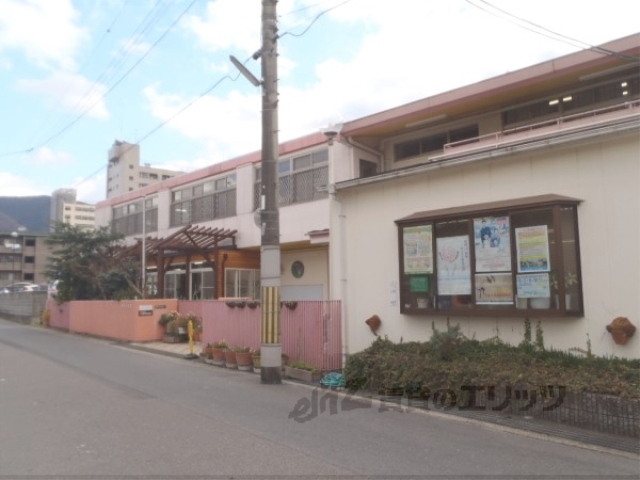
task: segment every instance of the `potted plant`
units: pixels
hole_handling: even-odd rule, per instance
[[[228,346],[225,340],[220,341],[212,343],[212,364],[218,366],[225,366],[225,352]]]
[[[204,347],[203,352],[206,364],[207,363],[212,363],[213,357],[212,353],[213,349],[213,344],[209,343]]]
[[[296,301],[285,301],[281,302],[282,305],[291,310],[295,310],[298,304],[298,302]]]
[[[576,273],[570,272],[566,272],[564,281],[565,289],[565,308],[570,310],[571,306],[571,295],[568,290],[573,286],[578,284],[578,278]],[[556,304],[559,308],[558,293],[559,288],[558,285],[558,280],[556,276],[552,275],[550,282],[552,287],[555,292]]]
[[[251,371],[253,368],[253,362],[251,349],[248,347],[237,346],[232,349],[235,353],[236,361],[238,370],[247,371]]]
[[[178,312],[176,311],[172,311],[174,312],[162,314],[158,320],[158,324],[163,327],[167,327],[168,323],[178,317]]]
[[[257,348],[259,349],[251,350],[253,369],[255,373],[260,373],[261,363],[261,352],[259,348]]]
[[[237,369],[237,364],[236,353],[234,349],[232,348],[228,348],[224,350],[225,362],[225,366],[228,368],[233,369]]]
[[[285,367],[285,376],[291,378],[303,381],[309,383],[317,383],[321,378],[321,371],[313,365],[309,363],[301,361],[292,361],[287,365]]]

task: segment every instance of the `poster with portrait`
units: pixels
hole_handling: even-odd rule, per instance
[[[421,225],[423,226],[407,227],[403,228],[404,274],[410,274],[433,273],[432,229],[432,225]]]
[[[463,236],[436,238],[437,260],[437,282],[439,295],[471,295],[471,269],[469,259],[469,237],[465,235]]]
[[[509,218],[507,215],[502,217],[486,217],[474,219],[474,238],[475,250],[476,272],[507,272],[511,271],[511,260]]]
[[[488,274],[475,274],[476,305],[489,304],[495,305],[498,304],[514,304],[512,273],[490,273]]]
[[[546,272],[550,271],[550,263],[547,225],[534,226],[515,228],[515,234],[517,254],[518,273],[539,272]]]

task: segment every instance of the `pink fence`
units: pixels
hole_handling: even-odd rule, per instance
[[[339,301],[298,301],[295,309],[283,307],[281,311],[281,343],[283,351],[293,360],[302,361],[312,364],[326,370],[338,370],[342,368],[341,310]],[[224,339],[229,345],[247,346],[256,349],[260,347],[260,331],[261,311],[259,307],[254,309],[247,307],[230,307],[223,301],[206,300],[202,301],[180,301],[178,307],[180,313],[192,313],[203,320],[203,345]]]

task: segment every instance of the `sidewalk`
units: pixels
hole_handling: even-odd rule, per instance
[[[438,414],[449,415],[456,417],[493,424],[512,429],[524,431],[543,436],[554,437],[566,443],[574,443],[615,451],[612,453],[623,452],[627,454],[640,455],[640,441],[635,438],[618,436],[604,433],[541,420],[532,417],[503,414],[496,412],[474,411],[465,411],[457,409],[452,409],[448,411],[438,410]],[[169,343],[159,342],[137,343],[126,342],[121,345],[131,348],[152,353],[167,355],[179,358],[185,358],[190,352],[189,343]],[[199,355],[202,350],[202,343],[196,342],[193,347],[194,354]],[[300,383],[295,380],[290,383]],[[309,385],[320,387],[320,385]]]

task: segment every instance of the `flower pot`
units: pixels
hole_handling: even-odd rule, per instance
[[[253,363],[252,356],[250,352],[236,352],[235,354],[237,365],[238,370],[247,371],[253,371]]]
[[[529,300],[529,304],[532,309],[549,309],[551,304],[551,297],[539,297],[535,298],[530,298]]]
[[[231,350],[226,350],[224,351],[225,357],[225,365],[227,368],[236,369],[237,367],[236,352],[235,352]]]
[[[516,297],[516,308],[519,309],[527,309],[528,305],[528,298]]]
[[[207,363],[212,363],[213,357],[212,353],[213,349],[211,346],[205,346],[205,349],[204,347],[203,352],[206,364]]]
[[[225,350],[213,348],[212,351],[212,364],[216,366],[225,366]]]
[[[314,383],[318,382],[321,378],[321,372],[318,370],[308,370],[295,368],[288,366],[284,367],[286,377],[291,378],[309,383]]]

